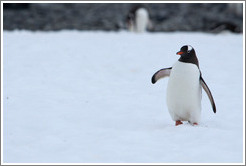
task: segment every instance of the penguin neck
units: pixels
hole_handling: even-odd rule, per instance
[[[199,64],[198,60],[196,56],[190,56],[192,57],[188,56],[190,57],[185,56],[181,56],[178,61],[186,63],[191,63],[197,65],[198,69],[199,68]]]

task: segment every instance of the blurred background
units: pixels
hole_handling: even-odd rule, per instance
[[[113,4],[101,3],[96,4],[80,3],[58,3],[54,4],[50,3],[3,3],[3,30],[17,30],[48,31],[61,30],[65,29],[74,30],[95,30],[114,31],[127,30],[129,25],[128,24],[129,20],[127,20],[130,11],[137,6],[143,6],[148,12],[151,24],[148,26],[147,31],[156,32],[185,31],[194,31],[219,33],[225,30],[237,33],[242,33],[243,29],[243,5],[238,3],[177,3],[163,3],[159,4],[153,3],[138,4],[130,3],[117,3]]]
[[[149,3],[143,4],[119,3],[3,3],[3,42],[2,46],[3,82],[2,86],[3,122],[3,163],[17,163],[68,163],[127,163],[222,163],[239,163],[243,165],[244,156],[243,81],[243,62],[244,56],[243,19],[244,15],[242,3]],[[219,112],[214,115],[208,96],[203,92],[201,125],[194,127],[187,122],[177,129],[169,114],[166,104],[166,88],[168,84],[168,78],[153,85],[150,79],[158,69],[169,67],[177,61],[179,57],[174,54],[183,46],[188,44],[192,45],[197,52],[203,77],[210,89],[215,100]]]

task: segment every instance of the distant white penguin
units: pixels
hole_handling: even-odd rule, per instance
[[[127,18],[127,22],[128,30],[132,32],[143,33],[141,32],[146,32],[146,31],[148,27],[150,22],[149,15],[149,14],[146,8],[142,7],[134,7],[133,9],[129,11]]]

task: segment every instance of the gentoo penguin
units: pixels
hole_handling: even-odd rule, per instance
[[[133,8],[129,11],[129,12],[127,16],[127,26],[128,30],[134,32],[141,33],[146,31],[148,27],[150,22],[149,21],[149,13],[147,9],[145,7],[141,6],[137,6]]]
[[[188,121],[191,125],[196,125],[200,122],[201,110],[201,101],[202,95],[201,93],[203,88],[207,94],[210,100],[214,113],[216,113],[216,108],[214,100],[210,90],[202,77],[201,72],[199,68],[199,63],[195,51],[193,47],[189,45],[184,45],[177,54],[181,56],[176,63],[171,67],[162,69],[158,71],[153,75],[152,80],[152,84],[156,83],[160,79],[169,76],[167,91],[167,97],[166,95],[168,109],[172,119],[176,122],[176,126],[182,124],[182,121]]]

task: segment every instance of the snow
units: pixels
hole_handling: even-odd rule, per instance
[[[126,32],[77,31],[38,32],[20,31],[3,31],[3,163],[10,163],[244,163],[244,126],[243,99],[243,35],[228,33],[218,34],[177,32],[173,33],[150,33],[138,34]],[[203,76],[213,95],[217,108],[218,113],[214,114],[206,93],[203,91],[201,123],[197,126],[192,126],[186,122],[182,125],[176,127],[168,112],[166,104],[166,90],[168,78],[164,78],[153,85],[151,81],[152,75],[159,69],[172,66],[178,59],[177,51],[185,44],[191,45],[196,51]]]

